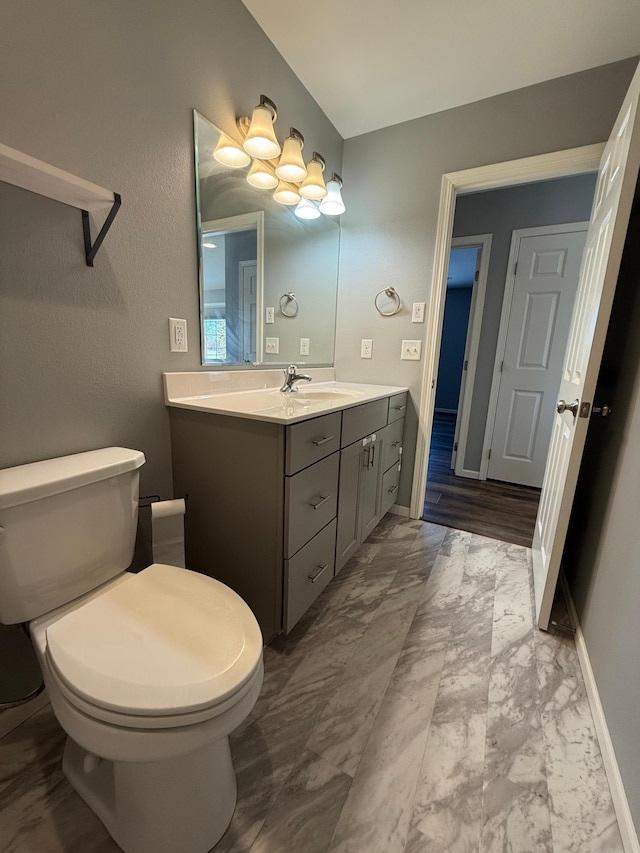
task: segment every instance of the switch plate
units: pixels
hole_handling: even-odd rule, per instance
[[[266,307],[265,312],[265,324],[274,324],[274,307]]]
[[[404,360],[414,360],[419,361],[421,357],[421,348],[422,340],[402,340],[401,359]]]
[[[265,349],[267,354],[279,354],[279,337],[265,337]]]
[[[362,339],[361,344],[361,358],[366,359],[372,359],[372,339]]]
[[[309,355],[310,342],[310,338],[300,338],[300,343],[299,354],[305,356]]]
[[[412,310],[412,323],[423,323],[425,318],[425,302],[414,302]]]
[[[188,352],[187,337],[187,323],[185,319],[169,318],[170,344],[170,352]]]

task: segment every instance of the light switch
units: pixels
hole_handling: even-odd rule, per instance
[[[265,349],[267,354],[279,354],[279,337],[265,337]]]
[[[372,359],[372,339],[362,339],[361,344],[361,359]]]
[[[401,359],[404,360],[414,360],[419,361],[421,357],[421,348],[422,340],[402,340]]]
[[[309,355],[310,342],[310,338],[300,338],[300,343],[299,354],[305,356]]]
[[[265,324],[274,324],[274,307],[266,307],[265,312]]]

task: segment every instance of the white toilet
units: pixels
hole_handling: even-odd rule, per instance
[[[145,460],[142,452],[114,447],[0,470],[0,623],[28,622],[53,710],[68,736],[63,761],[64,774],[126,853],[206,853],[219,841],[231,818],[236,803],[236,784],[227,736],[247,717],[257,699],[263,680],[262,635],[252,611],[235,592],[212,578],[172,566],[155,564],[134,575],[125,571],[132,559],[137,523],[139,471]]]

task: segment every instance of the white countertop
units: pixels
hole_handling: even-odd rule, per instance
[[[291,424],[331,412],[341,410],[407,391],[406,387],[390,386],[333,381],[317,382],[298,382],[299,390],[291,393],[281,392],[278,387],[262,387],[234,391],[228,390],[221,391],[213,390],[209,393],[181,395],[182,390],[193,390],[193,381],[175,379],[180,376],[186,377],[194,374],[164,374],[165,386],[165,402],[167,406],[283,424]]]

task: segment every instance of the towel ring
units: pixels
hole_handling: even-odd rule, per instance
[[[400,297],[396,290],[392,286],[387,288],[384,288],[377,293],[374,302],[376,308],[380,315],[385,316],[393,316],[401,310],[402,306],[402,302]],[[395,305],[392,311],[382,311],[378,304],[379,297],[383,294],[392,299]]]
[[[281,297],[279,302],[280,310],[283,316],[292,318],[297,316],[299,309],[299,305],[294,293],[292,292],[288,292]],[[294,303],[290,311],[285,310],[285,307],[289,307],[292,302]],[[283,308],[283,301],[285,301],[285,305]]]

